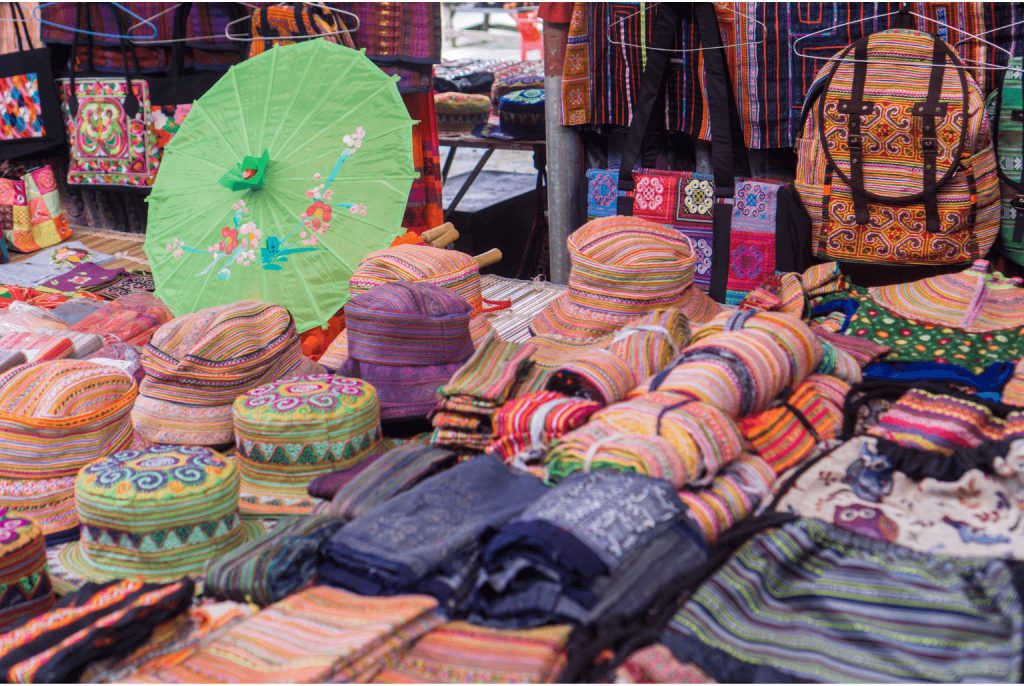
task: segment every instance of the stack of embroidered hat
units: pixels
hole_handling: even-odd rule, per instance
[[[474,353],[469,327],[472,309],[465,299],[434,284],[397,282],[382,285],[352,298],[346,307],[348,356],[337,368],[337,374],[363,379],[376,387],[381,403],[381,415],[384,420],[424,420],[436,404],[436,393]]]
[[[132,411],[132,421],[142,438],[152,443],[222,446],[233,442],[232,404],[238,396],[256,387],[287,377],[322,373],[324,368],[302,356],[298,335],[289,311],[279,306],[253,301],[242,302],[214,307],[176,318],[161,327],[145,347],[143,359],[146,377],[140,386],[138,399]]]
[[[82,530],[80,539],[61,551],[60,560],[66,568],[91,581],[141,577],[149,581],[171,580],[201,572],[207,561],[226,553],[257,535],[261,529],[254,523],[241,521],[238,509],[239,477],[235,461],[204,446],[156,446],[147,449],[122,451],[87,465],[78,474],[75,493]]]
[[[411,245],[405,244],[370,253],[362,261],[350,278],[349,283],[350,296],[354,297],[383,284],[399,282],[423,282],[442,287],[464,298],[471,306],[470,332],[475,346],[479,345],[493,329],[486,316],[487,312],[507,307],[508,303],[489,301],[483,298],[478,264],[470,255],[457,251],[438,248],[426,245]],[[331,344],[319,362],[330,369],[336,369],[348,356],[348,341],[346,332],[342,332]]]
[[[129,414],[138,392],[133,378],[116,368],[84,361],[59,360],[14,368],[0,375],[0,505],[35,519],[51,541],[73,536],[78,524],[73,497],[75,476],[81,467],[105,455],[126,448],[131,441],[132,429]]]
[[[42,529],[32,520],[0,508],[0,631],[4,631],[9,626],[22,618],[40,614],[53,606],[55,599],[48,573],[45,543]]]
[[[233,413],[241,483],[240,507],[243,512],[265,514],[299,514],[311,512],[314,502],[307,494],[308,483],[315,477],[335,471],[355,468],[381,449],[380,406],[377,393],[373,386],[362,380],[326,374],[286,379],[259,387],[239,397],[234,404]]]

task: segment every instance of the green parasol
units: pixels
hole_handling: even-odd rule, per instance
[[[150,197],[146,247],[159,295],[176,316],[216,305],[250,299],[271,302],[289,308],[300,331],[323,325],[348,300],[348,279],[366,253],[387,247],[398,234],[414,176],[411,120],[393,79],[374,65],[363,53],[319,39],[272,49],[233,68],[193,105],[182,126],[167,147]]]

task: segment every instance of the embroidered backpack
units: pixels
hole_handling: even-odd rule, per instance
[[[893,29],[868,35],[839,52],[819,73],[804,104],[802,131],[797,143],[798,163],[795,185],[812,220],[812,249],[817,257],[848,262],[909,265],[954,265],[987,256],[999,230],[999,188],[996,163],[981,89],[952,49],[941,39],[915,30]]]
[[[1014,57],[1010,61],[1000,86],[989,96],[988,115],[993,131],[993,138],[1002,190],[1000,236],[1002,251],[1006,258],[1020,265],[1024,265],[1024,81],[1022,73],[1024,61],[1021,57]]]

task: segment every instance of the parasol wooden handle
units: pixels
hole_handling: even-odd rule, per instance
[[[421,235],[422,240],[427,243],[433,244],[436,239],[444,235],[450,230],[454,230],[455,228],[451,222],[447,222],[441,225],[423,232]]]
[[[500,262],[503,256],[501,250],[494,248],[474,257],[474,259],[477,263],[479,268],[483,268]]]
[[[453,244],[460,236],[459,232],[456,229],[452,228],[440,235],[440,236],[428,242],[429,245],[438,248],[446,248]]]

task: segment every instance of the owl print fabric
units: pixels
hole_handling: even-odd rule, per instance
[[[956,480],[946,481],[928,478],[916,481],[897,469],[885,452],[884,444],[871,437],[862,436],[852,439],[826,455],[803,472],[789,490],[784,492],[777,509],[819,519],[859,535],[933,554],[1024,559],[1024,482],[1021,475],[1024,459],[1012,451],[1005,460],[997,460],[993,475],[978,468],[965,470]]]

